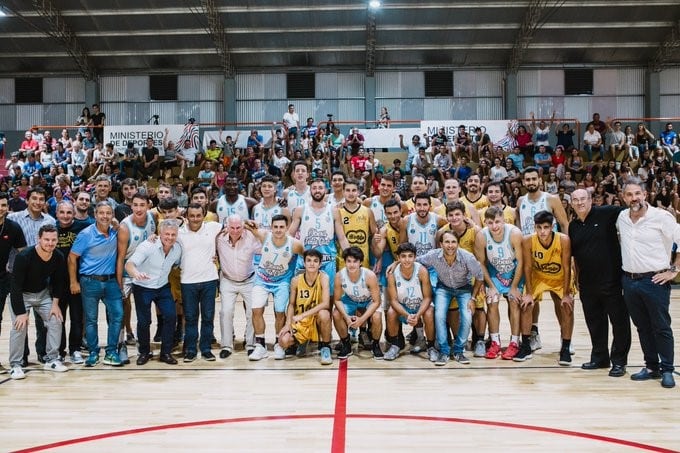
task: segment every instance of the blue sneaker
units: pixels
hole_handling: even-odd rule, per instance
[[[120,358],[118,354],[114,352],[115,353],[110,353],[105,355],[103,362],[103,364],[112,366],[117,367],[123,366],[123,363]]]
[[[319,352],[320,352],[320,363],[323,365],[329,365],[333,362],[330,348],[328,347],[322,347]]]
[[[94,352],[91,352],[85,362],[85,366],[88,367],[93,367],[97,364],[99,363],[99,354]]]
[[[298,345],[296,351],[295,355],[300,358],[305,357],[307,353],[307,348],[308,342],[305,342]]]

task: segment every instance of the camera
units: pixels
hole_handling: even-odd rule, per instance
[[[331,113],[329,113],[325,115],[330,119],[332,119],[333,116],[335,116]]]
[[[192,118],[189,118],[187,122],[191,124],[194,124],[196,122],[195,118],[191,117]]]

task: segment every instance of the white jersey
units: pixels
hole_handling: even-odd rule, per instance
[[[127,251],[125,257],[125,263],[133,255],[138,245],[147,240],[152,235],[156,234],[156,224],[153,216],[151,212],[147,212],[147,218],[145,224],[141,227],[136,225],[132,220],[132,215],[125,217],[122,222],[127,228],[129,232],[129,235]],[[128,276],[127,271],[124,270],[124,276]]]
[[[273,216],[277,215],[282,214],[283,208],[277,203],[270,207],[266,208],[263,201],[253,206],[252,213],[252,218],[255,222],[258,228],[268,230],[266,231],[271,231],[271,220]]]
[[[266,283],[275,283],[285,281],[289,282],[293,275],[293,270],[290,264],[294,256],[293,251],[294,238],[286,235],[286,242],[281,247],[277,247],[273,242],[272,234],[268,233],[262,245],[262,253],[260,262],[256,272],[257,280]]]
[[[528,196],[523,197],[519,205],[519,217],[522,234],[525,236],[533,234],[535,232],[534,225],[534,215],[541,211],[548,211],[552,213],[552,209],[548,205],[548,192],[542,192],[538,200],[534,202],[529,200]]]
[[[352,282],[349,278],[346,267],[340,271],[341,279],[341,284],[344,294],[354,302],[363,303],[371,300],[371,294],[367,286],[366,279],[366,275],[367,269],[362,267],[360,270],[360,277],[356,282]]]
[[[232,215],[239,215],[243,220],[247,220],[250,218],[246,201],[244,195],[238,195],[237,200],[233,203],[228,203],[225,195],[219,197],[216,208],[219,222],[223,224],[225,219]]]
[[[503,274],[513,272],[517,266],[517,262],[514,250],[510,239],[513,225],[503,224],[504,230],[502,241],[498,242],[494,240],[487,226],[482,230],[486,239],[486,252],[488,264],[492,266],[499,273]]]
[[[397,292],[397,301],[409,311],[416,312],[420,307],[423,301],[423,296],[421,284],[418,275],[422,265],[416,262],[414,264],[413,274],[409,280],[405,279],[401,272],[401,264],[397,265],[394,271],[394,275]]]
[[[385,212],[384,208],[384,204],[380,202],[380,196],[376,195],[371,198],[370,208],[373,213],[378,229],[381,229],[388,221]]]
[[[333,216],[333,208],[327,205],[318,212],[310,206],[312,205],[307,205],[302,208],[301,220],[299,229],[300,239],[304,246],[305,250],[314,249],[318,250],[323,256],[323,262],[329,261],[336,258],[337,250],[335,244],[335,222]]]
[[[311,193],[309,185],[306,187],[305,191],[301,194],[297,192],[295,186],[291,186],[288,190],[287,195],[287,204],[288,208],[292,211],[298,207],[307,205],[311,203]]]
[[[332,207],[336,207],[339,203],[343,203],[344,201],[344,197],[339,200],[336,200],[334,194],[332,193],[327,196],[327,204]]]
[[[428,219],[424,225],[416,221],[417,213],[408,214],[407,231],[408,242],[416,246],[416,255],[420,256],[436,248],[436,235],[438,228],[437,216],[432,213],[428,213]]]

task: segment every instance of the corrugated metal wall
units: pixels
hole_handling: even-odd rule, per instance
[[[660,89],[660,117],[676,117],[680,116],[680,68],[672,68],[661,71],[659,75]]]
[[[610,117],[644,117],[644,90],[645,70],[641,68],[619,68],[615,69],[594,69],[593,74],[593,96],[564,96],[564,72],[560,70],[520,70],[517,75],[518,93],[518,116],[527,119],[532,111],[537,118],[549,118],[555,110],[557,118],[575,118],[583,122],[589,121],[594,113],[599,113],[603,119]]]

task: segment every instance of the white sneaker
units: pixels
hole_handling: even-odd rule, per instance
[[[70,360],[72,364],[83,364],[84,360],[80,351],[76,351],[70,356]]]
[[[396,359],[399,355],[400,350],[398,346],[393,344],[393,346],[392,344],[384,355],[384,360],[391,361]]]
[[[281,360],[285,359],[286,353],[285,355],[285,351],[277,342],[274,346],[274,359],[277,360]]]
[[[25,374],[20,366],[12,366],[12,367],[9,374],[11,379],[16,380],[24,379],[26,377]]]
[[[575,351],[573,343],[574,342],[570,343],[569,350],[570,355],[575,355]]]
[[[437,350],[433,347],[429,347],[427,351],[429,360],[434,363],[435,362],[438,360],[439,354]]]
[[[542,349],[542,344],[541,340],[540,335],[538,332],[532,331],[530,335],[530,345],[532,352],[537,350]]]
[[[258,343],[255,347],[253,351],[247,358],[251,361],[258,361],[264,359],[268,357],[268,355],[267,351],[265,347]]]
[[[56,359],[44,364],[44,370],[49,371],[60,372],[64,372],[68,371],[68,368],[58,359]]]

